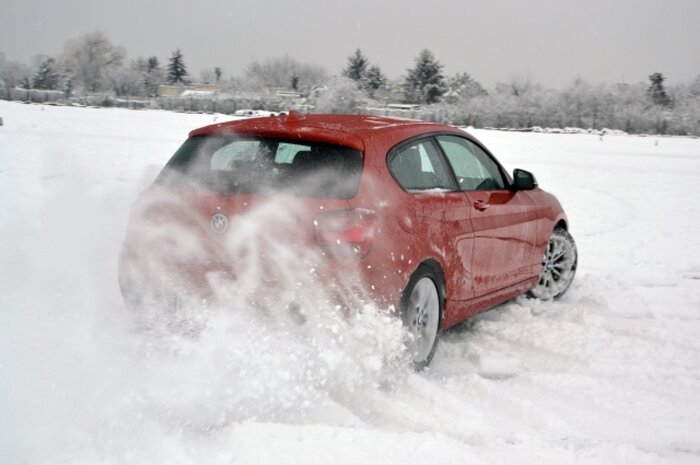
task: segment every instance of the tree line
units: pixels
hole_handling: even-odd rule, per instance
[[[61,92],[66,96],[101,93],[118,97],[156,97],[160,86],[165,84],[186,86],[193,82],[213,84],[221,91],[239,95],[270,94],[277,90],[288,90],[301,97],[308,108],[318,112],[378,112],[389,103],[413,104],[407,116],[478,127],[519,128],[546,127],[575,127],[587,129],[617,129],[632,133],[700,134],[700,76],[690,83],[666,86],[666,77],[659,71],[636,83],[591,83],[579,78],[564,88],[556,90],[547,89],[528,78],[515,77],[487,89],[465,71],[447,77],[443,65],[430,50],[421,50],[402,78],[392,81],[359,48],[347,58],[347,63],[339,76],[331,76],[323,67],[298,61],[288,56],[251,61],[240,76],[225,77],[223,67],[204,69],[196,79],[190,75],[181,49],[174,50],[164,66],[156,56],[140,57],[127,61],[125,49],[111,43],[102,32],[93,32],[67,42],[60,56],[44,58],[35,70],[14,62],[0,63],[0,87],[48,90]]]

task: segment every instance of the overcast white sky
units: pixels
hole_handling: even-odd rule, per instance
[[[445,66],[446,73],[467,72],[488,86],[515,76],[528,76],[550,87],[563,87],[579,76],[593,81],[626,82],[644,81],[654,71],[662,71],[671,82],[688,81],[700,74],[700,0],[525,0],[436,0],[432,1],[364,0],[214,0],[206,1],[164,0],[0,0],[0,50],[8,59],[28,62],[34,54],[58,55],[67,40],[97,29],[106,33],[114,44],[125,46],[130,57],[157,55],[163,64],[175,48],[181,48],[190,73],[197,77],[201,68],[219,66],[228,74],[239,74],[252,59],[284,55],[321,65],[334,75],[344,67],[347,57],[358,47],[392,79],[402,75],[422,48],[429,48]]]

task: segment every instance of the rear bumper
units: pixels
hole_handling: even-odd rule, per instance
[[[257,262],[254,270],[246,269],[235,263],[224,263],[211,260],[198,263],[156,263],[154,259],[131,253],[125,249],[120,258],[119,273],[119,285],[126,308],[137,310],[145,305],[156,305],[168,308],[189,303],[223,304],[244,297],[249,304],[264,306],[282,303],[290,304],[297,300],[312,298],[346,308],[357,307],[364,304],[370,304],[385,308],[397,305],[402,289],[395,284],[396,279],[380,269],[368,264],[368,260],[338,259],[321,255],[319,261],[281,268],[264,259]]]

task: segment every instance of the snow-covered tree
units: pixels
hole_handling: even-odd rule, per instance
[[[348,58],[348,63],[346,67],[342,72],[342,75],[357,82],[361,82],[365,78],[369,62],[367,58],[363,54],[359,48]]]
[[[71,78],[67,78],[63,87],[63,91],[66,98],[68,98],[72,97],[73,93],[74,86]]]
[[[105,76],[111,71],[121,66],[125,55],[123,48],[113,45],[102,32],[96,31],[72,40],[67,43],[62,58],[63,65],[74,82],[79,84],[88,91],[93,92],[104,89],[106,85]]]
[[[690,96],[695,97],[700,97],[700,75],[699,75],[690,83],[689,88],[689,92]]]
[[[292,79],[295,75],[298,79],[297,83],[297,90],[303,93],[307,93],[317,86],[321,84],[326,80],[327,76],[325,69],[316,65],[300,62],[288,56],[267,59],[264,61],[254,61],[249,64],[245,72],[245,79],[248,87],[259,90],[281,88],[289,88],[292,83]]]
[[[61,75],[57,68],[56,62],[54,58],[48,58],[41,63],[33,78],[33,86],[35,89],[50,90],[58,89],[61,81]]]
[[[152,97],[156,97],[158,94],[158,88],[164,81],[164,75],[163,71],[160,67],[159,61],[156,56],[152,56],[147,59],[145,72],[143,74],[143,84],[147,96]]]
[[[386,78],[381,87],[374,91],[372,98],[389,103],[394,103],[403,101],[405,98],[404,80],[394,80]]]
[[[343,76],[355,81],[360,89],[366,91],[369,96],[373,97],[375,92],[386,84],[386,79],[378,65],[374,65],[370,66],[370,62],[358,47],[352,55],[348,57],[348,62],[346,67],[342,72]]]
[[[500,82],[496,84],[496,92],[503,94],[509,94],[515,97],[523,96],[532,92],[536,88],[540,87],[539,84],[535,83],[530,76],[516,75],[512,75],[508,81],[504,82]]]
[[[207,68],[203,69],[200,73],[200,81],[205,84],[219,84],[222,74],[222,69],[219,67],[212,68]]]
[[[117,96],[140,96],[144,95],[145,91],[143,80],[143,74],[137,66],[133,66],[127,67],[119,68],[110,72],[108,78],[111,88]]]
[[[457,96],[460,99],[467,100],[476,97],[484,96],[488,94],[481,84],[473,78],[467,73],[457,73],[446,80],[447,93]]]
[[[532,81],[531,77],[514,76],[507,82],[497,84],[489,103],[493,107],[488,110],[494,113],[493,124],[499,127],[531,127],[540,123],[543,112],[543,108],[547,102],[547,92],[538,84]]]
[[[213,69],[211,68],[204,68],[200,73],[200,82],[204,84],[212,84],[215,80],[215,74]]]
[[[323,113],[355,113],[363,104],[363,96],[355,81],[346,77],[335,77],[329,81],[326,89],[321,92],[315,103],[316,111]]]
[[[173,52],[168,65],[167,80],[169,84],[175,84],[179,83],[186,84],[185,76],[188,75],[184,61],[184,59],[180,49]]]
[[[667,107],[671,105],[671,100],[666,92],[663,83],[665,79],[661,72],[656,72],[649,76],[649,79],[651,83],[649,87],[647,92],[652,102],[656,105],[664,107]]]
[[[370,97],[374,97],[376,91],[383,87],[386,83],[386,78],[379,67],[376,65],[371,65],[367,70],[362,81],[362,87],[366,90]]]
[[[6,88],[13,88],[21,85],[25,78],[31,75],[31,69],[27,66],[21,63],[12,61],[3,61],[0,65],[0,83]]]
[[[599,84],[591,84],[578,77],[571,85],[556,93],[556,102],[549,116],[554,118],[553,124],[561,127],[570,126],[598,129],[603,125],[610,125],[605,121],[610,121],[615,115],[615,103],[613,95],[613,89],[607,86]]]
[[[419,103],[423,102],[428,104],[438,102],[446,90],[446,84],[442,71],[443,65],[435,59],[434,55],[429,50],[423,49],[415,60],[415,66],[409,70],[404,82],[405,93],[405,97],[407,101]]]

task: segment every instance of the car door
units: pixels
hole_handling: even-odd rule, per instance
[[[472,256],[473,284],[474,296],[481,296],[507,287],[522,281],[530,277],[532,260],[535,249],[537,226],[537,213],[533,199],[527,192],[508,189],[509,183],[500,165],[481,147],[469,139],[454,135],[441,135],[436,138],[455,174],[460,190],[464,192],[470,207],[470,217],[474,235],[474,250]]]
[[[402,228],[413,235],[412,244],[419,249],[416,259],[422,260],[428,257],[439,257],[445,269],[447,299],[453,300],[467,300],[472,297],[472,289],[463,283],[471,280],[471,270],[473,242],[470,219],[471,209],[464,193],[459,190],[451,171],[435,141],[430,137],[407,142],[392,150],[388,159],[388,168],[398,183],[407,193],[401,211],[408,214],[405,218],[413,224],[407,224],[406,219],[398,218]]]

